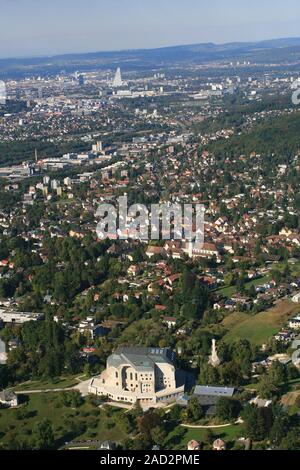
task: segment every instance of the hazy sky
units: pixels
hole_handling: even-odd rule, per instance
[[[300,0],[133,0],[0,0],[0,57],[42,55],[49,55],[58,53],[152,47],[203,42],[226,42],[300,36]]]

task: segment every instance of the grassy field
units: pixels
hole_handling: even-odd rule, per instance
[[[225,342],[231,342],[240,339],[247,339],[257,345],[261,345],[266,342],[283,327],[289,318],[299,312],[299,306],[287,300],[283,300],[278,302],[276,306],[264,312],[258,314],[254,316],[250,316],[244,313],[235,312],[228,316],[223,320],[222,325],[229,331],[224,337]]]
[[[261,285],[266,283],[270,280],[270,276],[266,274],[266,276],[256,279],[253,280],[246,283],[245,284],[245,288],[248,289],[252,286],[254,286]],[[226,286],[228,287],[223,287],[216,290],[216,292],[217,292],[225,297],[230,297],[236,293],[236,286]]]
[[[288,413],[291,415],[295,415],[299,416],[300,408],[300,379],[294,379],[296,380],[292,380],[287,384],[288,386],[287,387],[288,391],[281,397],[281,401],[282,405],[288,409]]]
[[[118,416],[125,411],[116,408],[108,407],[104,409],[100,409],[87,400],[80,406],[75,409],[63,405],[60,398],[61,392],[50,392],[46,394],[38,394],[26,396],[27,402],[16,409],[0,409],[0,447],[13,442],[31,442],[33,438],[32,431],[37,423],[44,418],[48,418],[52,423],[54,430],[57,448],[62,447],[66,441],[91,439],[103,441],[108,440],[122,441],[126,436],[122,430],[118,427]]]
[[[166,444],[170,443],[174,448],[183,450],[187,448],[187,443],[191,440],[196,440],[200,442],[204,442],[207,431],[207,429],[199,428],[184,428],[179,426],[173,430],[168,437],[167,443]],[[232,425],[219,428],[210,429],[215,439],[221,438],[227,443],[231,443],[233,444],[236,439],[243,436],[243,425]]]
[[[300,262],[296,262],[295,264],[289,263],[288,265],[292,275],[296,276],[300,276]],[[282,272],[285,268],[286,264],[284,263],[278,263],[273,265],[273,268]]]
[[[42,389],[40,390],[49,389],[67,388],[78,384],[80,382],[76,378],[78,374],[77,375],[65,377],[61,377],[50,380],[49,379],[45,380],[30,381],[20,384],[12,389],[16,391]]]

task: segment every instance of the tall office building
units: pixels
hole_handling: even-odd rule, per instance
[[[84,76],[80,74],[79,76],[78,74],[78,85],[80,86],[84,86],[85,82]]]
[[[115,76],[113,82],[113,87],[121,87],[123,83],[122,81],[121,70],[119,66],[116,71]]]

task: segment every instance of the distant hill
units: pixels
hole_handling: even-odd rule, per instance
[[[278,63],[282,64],[293,61],[300,61],[300,38],[284,38],[255,42],[238,42],[222,44],[209,43],[173,46],[154,49],[145,49],[99,52],[60,55],[49,57],[19,58],[0,59],[0,78],[12,75],[18,75],[44,73],[56,73],[63,69],[70,72],[77,70],[89,70],[97,68],[115,67],[118,65],[127,70],[159,67],[169,65],[178,65],[186,63],[203,63],[217,61],[246,60],[259,63]]]

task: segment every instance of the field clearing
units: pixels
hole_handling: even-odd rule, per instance
[[[176,427],[168,437],[168,441],[172,442],[174,438],[176,441],[176,437],[180,431],[180,429],[185,429],[186,431],[184,435],[175,446],[176,449],[185,450],[187,447],[187,443],[192,440],[196,440],[200,442],[204,441],[207,434],[207,429],[195,428],[186,428]],[[219,438],[223,439],[227,442],[234,442],[238,438],[243,436],[243,425],[236,425],[232,425],[219,428],[216,429],[212,428],[210,429],[215,439]]]
[[[222,325],[230,331],[224,336],[224,341],[228,343],[241,339],[247,339],[255,345],[261,345],[266,342],[283,327],[290,317],[298,313],[300,309],[298,305],[288,300],[280,300],[275,306],[268,310],[260,313],[254,316],[250,316],[243,313],[235,312],[224,319]]]
[[[256,287],[256,286],[265,284],[266,283],[271,280],[270,279],[270,275],[265,275],[265,276],[249,281],[245,283],[245,288],[248,289],[252,286]],[[222,295],[229,298],[237,292],[236,287],[237,286],[227,286],[216,289],[216,293],[217,292]]]
[[[110,407],[106,409],[100,409],[87,400],[81,405],[75,408],[67,407],[61,403],[60,392],[50,392],[26,396],[28,401],[22,405],[15,409],[0,409],[0,432],[2,433],[0,446],[13,442],[21,442],[32,441],[34,434],[33,430],[38,422],[45,418],[50,420],[54,429],[55,439],[55,447],[58,448],[62,447],[66,441],[94,439],[101,441],[109,440],[120,441],[127,437],[118,424],[119,417],[124,411],[116,408]]]
[[[295,276],[300,276],[300,263],[299,261],[293,264],[292,263],[288,264],[290,270],[292,275]],[[282,272],[285,269],[286,263],[278,263],[276,264],[275,264],[271,267]]]
[[[67,388],[72,387],[78,384],[80,382],[76,378],[78,374],[73,376],[63,377],[56,378],[52,380],[46,379],[48,380],[37,380],[29,381],[12,388],[15,391],[19,391],[39,389],[41,390],[46,389]]]
[[[295,392],[290,392],[286,394],[281,398],[281,402],[284,406],[289,407],[291,407],[295,405],[297,399],[300,395],[300,391],[293,391]]]

